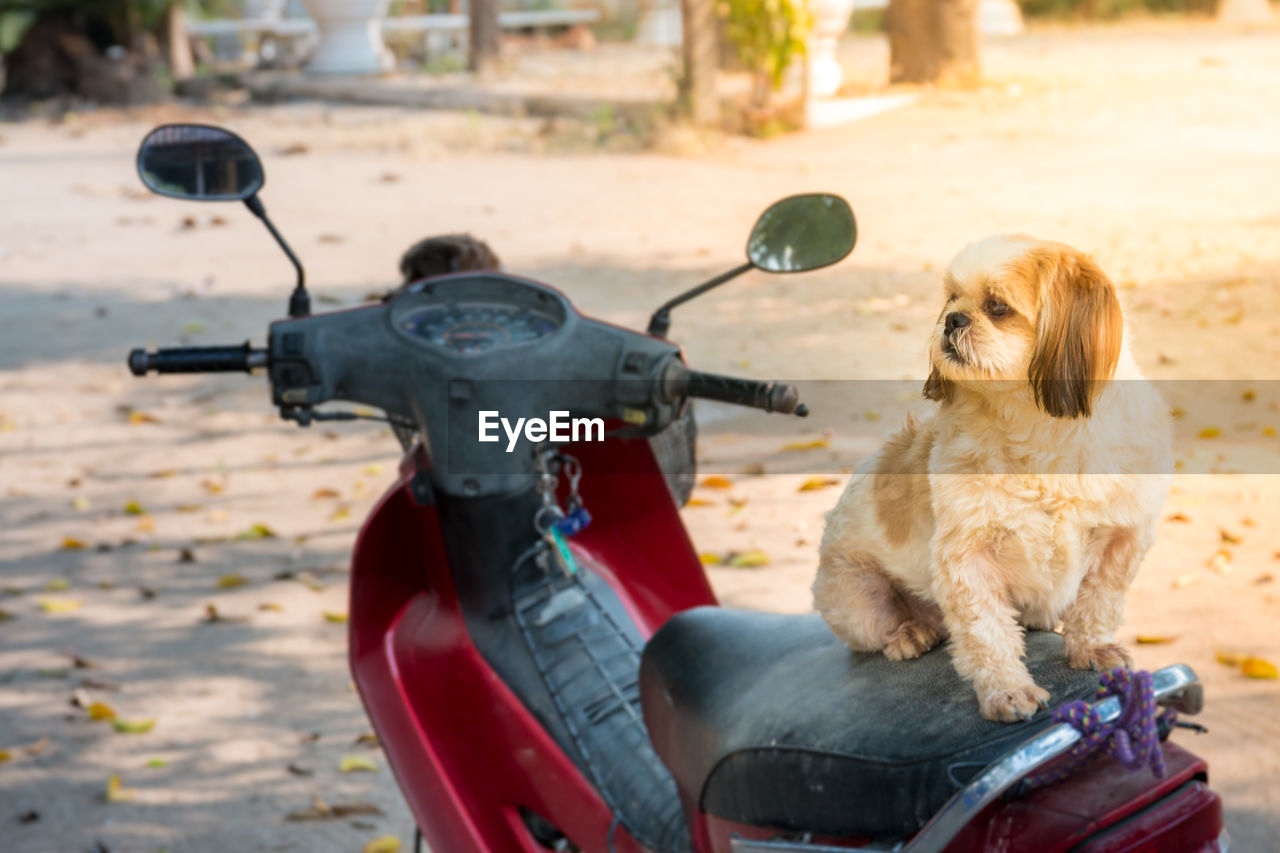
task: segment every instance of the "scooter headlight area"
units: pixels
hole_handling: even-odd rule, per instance
[[[853,249],[858,229],[847,201],[828,193],[792,196],[768,208],[750,235],[744,263],[659,307],[644,333],[586,317],[555,287],[497,271],[463,272],[420,281],[382,304],[312,315],[301,264],[265,214],[262,165],[244,140],[217,128],[174,125],[153,132],[138,155],[142,180],[158,192],[185,199],[242,200],[284,247],[298,274],[285,317],[270,325],[264,345],[136,350],[128,358],[134,374],[265,369],[281,416],[301,424],[375,416],[415,436],[397,477],[362,528],[352,559],[349,622],[350,664],[359,693],[424,839],[436,853],[535,853],[547,850],[632,853],[821,853],[857,849],[911,853],[1117,851],[1206,853],[1230,846],[1205,763],[1169,737],[1178,721],[1152,706],[1141,720],[1115,696],[1099,697],[1099,674],[1067,668],[1060,634],[1030,631],[1026,639],[1028,670],[1051,695],[1050,708],[1016,725],[988,722],[943,650],[906,663],[850,652],[815,615],[781,615],[720,608],[680,517],[668,458],[692,457],[691,399],[712,399],[785,415],[807,415],[800,389],[787,383],[716,375],[692,369],[668,336],[675,307],[747,271],[798,273],[838,262]],[[1157,727],[1164,774],[1124,768],[1107,745],[1131,724]],[[1176,664],[1153,673],[1150,700],[1187,717],[1204,701],[1194,672]],[[1075,701],[1094,728],[1055,718],[1052,709]],[[654,453],[675,428],[675,455]]]

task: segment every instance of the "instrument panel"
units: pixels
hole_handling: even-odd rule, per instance
[[[552,315],[527,306],[490,302],[458,301],[420,305],[403,312],[395,320],[396,325],[404,332],[436,347],[461,356],[476,356],[532,343],[557,331],[562,324]]]

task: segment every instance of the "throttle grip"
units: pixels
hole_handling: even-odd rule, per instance
[[[696,371],[684,371],[677,383],[685,396],[716,400],[733,404],[753,407],[771,413],[794,414],[805,418],[809,413],[808,407],[799,401],[799,393],[795,386],[790,384],[746,379]]]
[[[239,346],[187,347],[162,349],[152,352],[141,349],[133,349],[128,356],[128,365],[133,375],[142,376],[151,371],[159,373],[236,372],[250,372],[253,367],[264,366],[267,362],[265,350],[254,350],[247,341]]]

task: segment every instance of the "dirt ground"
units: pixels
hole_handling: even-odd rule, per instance
[[[122,364],[130,346],[261,340],[266,323],[284,312],[290,269],[247,211],[148,198],[134,178],[132,152],[150,123],[180,114],[228,124],[258,145],[269,173],[264,202],[306,262],[319,308],[352,303],[394,280],[398,252],[424,234],[467,229],[491,241],[509,269],[559,285],[585,312],[634,327],[665,297],[734,263],[756,213],[778,196],[812,189],[844,193],[859,214],[860,244],[848,262],[801,278],[750,276],[676,313],[673,330],[698,368],[772,378],[922,380],[924,341],[939,305],[939,270],[967,240],[1016,229],[1089,249],[1125,291],[1135,354],[1148,375],[1163,380],[1235,380],[1253,394],[1242,414],[1178,399],[1194,426],[1179,452],[1187,470],[1215,470],[1216,440],[1248,445],[1240,474],[1179,474],[1157,542],[1131,592],[1122,641],[1151,636],[1168,642],[1134,647],[1141,666],[1189,662],[1206,683],[1208,736],[1177,735],[1207,759],[1238,851],[1280,850],[1280,682],[1250,679],[1215,659],[1220,651],[1280,660],[1279,562],[1280,290],[1280,32],[1154,25],[1050,31],[988,46],[989,86],[977,92],[924,94],[915,105],[839,129],[773,139],[686,145],[683,154],[555,154],[538,123],[314,105],[78,117],[0,125],[0,750],[0,847],[9,853],[201,851],[354,851],[378,835],[412,839],[412,823],[379,752],[356,741],[368,726],[346,672],[343,625],[325,617],[345,612],[345,558],[359,523],[397,464],[394,440],[372,425],[298,430],[277,420],[260,382],[242,377],[132,379]],[[725,605],[805,611],[823,517],[838,489],[797,490],[815,474],[838,479],[917,403],[894,406],[854,405],[813,426],[790,420],[768,435],[710,408],[703,467],[730,476],[730,489],[701,489],[685,516],[700,552],[766,551],[767,567],[709,570]],[[855,39],[844,47],[854,79],[875,87],[885,59],[881,42]],[[284,820],[313,802],[374,804],[382,813],[311,823]],[[76,692],[132,721],[155,720],[151,732],[125,735],[70,704]],[[829,428],[830,446],[784,453],[783,442],[815,439]],[[112,773],[134,794],[126,803],[103,801]],[[373,759],[373,772],[339,773],[349,755]]]

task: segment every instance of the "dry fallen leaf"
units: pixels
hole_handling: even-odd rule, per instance
[[[259,523],[255,523],[248,528],[235,535],[235,540],[258,540],[277,537],[275,532],[265,524]]]
[[[127,421],[132,425],[137,425],[147,423],[158,423],[158,419],[147,413],[137,410],[129,410]]]
[[[112,719],[112,725],[117,733],[126,734],[142,734],[150,732],[154,727],[156,722],[155,719],[127,720]]]
[[[123,510],[124,514],[132,516],[141,516],[146,514],[146,510],[135,500],[131,500],[124,505]]]
[[[150,533],[154,532],[155,526],[154,518],[149,515],[145,515],[140,518],[136,527],[137,532],[142,533]]]
[[[380,745],[377,735],[372,732],[364,732],[357,736],[352,743],[355,745],[376,748]]]
[[[1262,658],[1248,657],[1241,664],[1241,670],[1247,677],[1258,679],[1275,679],[1280,676],[1280,672],[1274,664]]]
[[[335,819],[343,819],[356,816],[380,816],[384,814],[380,808],[374,804],[356,801],[345,803],[328,804],[318,796],[313,796],[313,805],[306,809],[289,813],[285,818],[290,821],[305,821]],[[310,775],[311,771],[305,773],[296,775]]]
[[[101,702],[92,702],[86,709],[90,720],[112,720],[116,718],[116,711],[110,706]]]
[[[727,489],[732,487],[732,481],[726,477],[719,475],[712,475],[704,478],[697,484],[703,488],[722,489]]]
[[[88,497],[82,495],[78,495],[73,498],[71,504],[73,508],[78,511],[86,511],[92,508],[92,503]]]
[[[345,520],[350,517],[350,508],[346,506],[339,506],[329,515],[328,520],[332,522],[337,522]]]
[[[225,574],[218,578],[216,585],[218,589],[233,589],[247,585],[250,582],[244,576],[237,573]]]
[[[81,601],[74,599],[39,599],[38,603],[40,607],[44,612],[54,614],[75,612],[81,608]]]
[[[821,449],[830,447],[830,438],[823,438],[807,441],[791,442],[783,445],[780,450],[786,452],[811,450],[814,449]]]
[[[1202,439],[1211,439],[1220,437],[1222,433],[1220,428],[1214,427],[1207,427],[1202,429],[1198,433],[1198,437]]]
[[[1241,666],[1246,658],[1245,656],[1220,650],[1216,654],[1216,660],[1221,663],[1228,666],[1235,667]]]
[[[62,541],[61,546],[62,550],[83,550],[87,548],[87,544],[83,540],[70,536],[65,536]]]
[[[348,621],[348,617],[346,613],[333,611],[323,611],[323,618],[327,621],[333,623],[345,623]]]
[[[769,557],[763,550],[753,550],[734,555],[730,558],[728,563],[731,567],[738,568],[754,568],[764,566],[769,564]]]
[[[1172,636],[1158,635],[1137,635],[1136,642],[1141,645],[1154,644],[1165,644],[1173,642],[1176,638]]]
[[[208,624],[221,624],[242,623],[248,621],[247,617],[231,617],[225,616],[220,613],[215,605],[211,604],[206,604],[204,617],[201,621]]]
[[[312,500],[332,499],[340,498],[340,492],[331,488],[326,487],[318,489],[312,494]]]
[[[1203,581],[1203,575],[1199,572],[1187,572],[1180,575],[1174,580],[1172,585],[1174,589],[1179,589],[1188,587]]]
[[[45,591],[52,592],[59,592],[68,590],[71,585],[69,580],[65,578],[52,578],[44,586]]]
[[[361,853],[398,853],[402,849],[402,845],[399,839],[395,836],[387,835],[369,841],[362,849]]]
[[[720,555],[712,553],[702,553],[698,555],[700,562],[704,565],[718,565],[722,563],[722,559]]]
[[[305,570],[295,574],[294,579],[306,586],[313,591],[318,592],[322,591],[326,589],[326,585],[313,571]]]
[[[686,503],[686,507],[702,507],[715,506],[714,502],[698,497],[691,497]]]
[[[1176,512],[1166,517],[1165,521],[1188,523],[1192,520],[1188,516],[1180,512]]]
[[[17,617],[14,614],[8,611],[0,609],[0,623],[11,621]]]
[[[1243,538],[1240,536],[1229,531],[1224,528],[1220,528],[1219,532],[1221,541],[1226,544],[1238,545],[1243,543]]]
[[[347,755],[342,758],[339,765],[339,771],[343,773],[358,772],[375,772],[379,769],[377,763],[367,756],[361,755]]]
[[[376,476],[382,473],[382,465],[377,463],[372,463],[367,465],[362,469],[362,473],[371,476]]]
[[[131,801],[136,795],[136,791],[124,787],[121,777],[117,774],[111,774],[108,779],[105,791],[105,800],[109,803],[117,803]]]
[[[816,477],[808,479],[802,483],[798,489],[799,492],[815,491],[840,484],[839,480],[834,478]]]
[[[284,609],[282,605],[274,602],[265,602],[260,604],[258,608],[260,611],[283,612]]]
[[[22,752],[29,757],[36,757],[46,752],[52,744],[52,742],[49,737],[43,737],[35,742],[22,747]]]
[[[207,478],[201,481],[201,486],[210,494],[221,494],[225,489],[225,482],[221,482],[212,478]]]
[[[1226,549],[1221,549],[1212,555],[1207,562],[1207,566],[1216,573],[1223,575],[1227,575],[1231,573],[1230,564],[1232,559],[1232,555],[1230,551]]]

